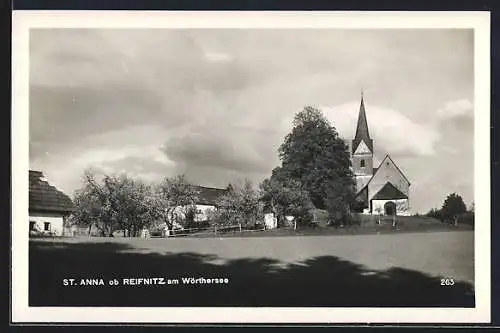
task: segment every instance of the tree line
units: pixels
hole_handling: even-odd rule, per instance
[[[217,200],[217,209],[209,214],[209,221],[214,224],[231,224],[254,225],[263,220],[264,212],[274,213],[278,220],[278,225],[285,223],[285,217],[292,214],[299,225],[311,224],[313,217],[312,210],[316,208],[326,210],[332,223],[346,224],[349,219],[351,206],[354,202],[355,181],[351,169],[349,148],[339,136],[337,131],[317,108],[306,107],[295,115],[291,132],[286,136],[278,151],[281,164],[272,170],[271,175],[256,187],[248,179],[237,185],[230,184],[227,189],[227,193]],[[149,228],[162,224],[172,231],[176,223],[186,225],[193,222],[196,216],[196,204],[200,194],[195,185],[189,183],[185,176],[166,177],[157,183],[147,183],[124,174],[116,175],[105,175],[98,181],[94,172],[87,170],[83,177],[83,187],[75,193],[74,200],[76,210],[74,217],[76,223],[82,226],[96,226],[103,235],[109,236],[116,230],[123,230],[126,235],[135,236],[144,228]]]
[[[474,225],[474,202],[468,210],[462,197],[456,193],[450,193],[446,198],[443,203],[440,209],[432,208],[426,215],[437,219],[445,223],[452,224],[456,226],[460,223],[461,224]]]
[[[92,170],[86,170],[83,177],[83,187],[75,192],[74,198],[75,210],[73,217],[76,224],[90,228],[96,227],[103,236],[111,236],[115,230],[123,230],[124,234],[136,237],[143,228],[150,228],[162,223],[166,224],[168,228],[172,230],[180,209],[184,213],[196,203],[198,193],[186,180],[184,176],[165,178],[157,184],[148,184],[140,179],[135,179],[124,173],[117,175],[105,175],[98,181],[95,174]]]

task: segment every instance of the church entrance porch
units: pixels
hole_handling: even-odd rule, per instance
[[[396,210],[396,206],[394,202],[393,201],[389,201],[384,204],[384,213],[385,215],[389,215],[391,216],[395,214]]]
[[[390,199],[386,200],[371,200],[372,210],[372,214],[390,216],[394,215],[401,216],[406,216],[410,215],[408,199]]]

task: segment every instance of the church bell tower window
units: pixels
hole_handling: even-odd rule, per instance
[[[360,167],[363,168],[365,167],[365,160],[363,159],[361,159],[360,163]]]

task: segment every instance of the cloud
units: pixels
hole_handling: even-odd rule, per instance
[[[431,155],[435,153],[435,145],[440,138],[440,134],[431,125],[418,123],[405,116],[402,112],[376,105],[365,103],[368,125],[370,134],[375,144],[375,152],[384,156],[386,152],[392,155],[413,155],[417,156],[426,155]],[[330,107],[321,107],[327,118],[337,129],[341,137],[352,140],[355,134],[357,119],[359,112],[359,102],[350,102],[341,105]]]
[[[66,153],[49,154],[43,158],[31,160],[30,168],[44,171],[49,179],[62,189],[70,193],[81,186],[80,180],[85,169],[91,168],[103,173],[113,174],[124,172],[132,176],[148,179],[160,179],[165,176],[173,174],[173,165],[161,152],[157,146],[145,147],[129,147],[98,148],[86,149],[71,153]],[[64,167],[61,167],[61,163],[64,163]]]
[[[468,99],[462,98],[444,103],[435,113],[432,119],[434,128],[440,132],[442,138],[439,144],[440,153],[449,154],[453,154],[473,159],[474,145],[474,106]]]
[[[228,62],[232,60],[233,58],[230,54],[226,53],[216,52],[206,52],[204,55],[207,60],[213,62]]]
[[[63,137],[67,141],[78,141],[84,136],[88,136],[105,132],[110,132],[124,128],[136,123],[146,124],[157,121],[161,118],[162,102],[162,97],[150,91],[121,85],[122,86],[108,86],[105,90],[94,87],[66,88],[53,88],[38,86],[32,86],[30,90],[30,141],[35,142],[59,142]],[[181,119],[182,113],[176,118],[171,117],[168,125],[173,126]],[[36,154],[36,150],[31,153]]]
[[[437,110],[436,114],[438,119],[445,119],[459,117],[473,117],[474,110],[472,102],[467,99],[460,99],[458,100],[450,101],[446,103],[443,107]]]
[[[250,131],[238,130],[229,128],[213,129],[207,128],[203,132],[193,133],[188,133],[182,136],[172,138],[166,142],[164,151],[169,158],[176,162],[184,165],[190,164],[212,168],[216,167],[225,170],[234,170],[240,172],[265,172],[270,171],[270,162],[277,162],[275,156],[277,153],[273,151],[273,146],[264,140],[261,133]]]
[[[116,173],[125,172],[135,176],[150,179],[154,178],[158,179],[164,176],[173,175],[175,164],[162,152],[160,143],[168,134],[163,129],[153,126],[130,126],[124,129],[86,136],[75,142],[61,143],[58,149],[48,150],[30,159],[30,168],[46,171],[48,177],[61,188],[70,193],[81,186],[80,180],[85,169],[92,168],[104,173]]]
[[[359,106],[359,88],[365,87],[367,115],[377,154],[392,153],[417,185],[427,175],[443,189],[449,189],[460,180],[473,185],[473,179],[469,174],[470,165],[465,162],[473,150],[471,110],[466,111],[473,94],[473,32],[465,30],[384,29],[380,30],[311,29],[34,29],[30,31],[30,166],[44,170],[48,177],[71,193],[79,184],[79,177],[87,165],[114,172],[123,171],[149,178],[185,173],[192,181],[209,186],[226,186],[227,182],[246,177],[258,181],[267,176],[278,163],[277,148],[290,130],[293,115],[307,105],[322,105],[326,115],[345,139],[352,140]],[[427,198],[441,196],[435,189],[432,194],[417,186],[412,201],[417,208],[430,205]],[[454,167],[453,177],[444,177],[439,173],[444,165]]]

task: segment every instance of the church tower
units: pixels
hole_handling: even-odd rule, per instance
[[[378,167],[374,168],[373,163],[374,148],[372,140],[369,133],[363,93],[361,91],[361,99],[355,136],[353,140],[350,152],[352,169],[355,177],[356,187],[356,204],[352,209],[357,212],[367,214],[402,215],[410,215],[409,196],[409,191],[410,183],[408,179],[401,170],[387,154]]]
[[[352,142],[352,166],[356,180],[358,191],[362,189],[373,175],[373,141],[370,137],[368,127],[366,114],[363,95],[363,91],[361,94],[361,100],[355,136]]]

